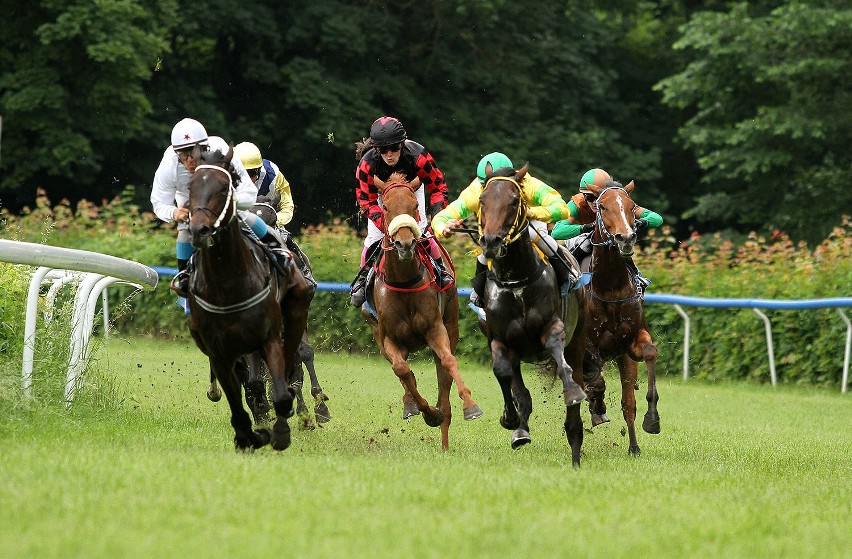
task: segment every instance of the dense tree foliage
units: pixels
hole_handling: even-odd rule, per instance
[[[506,0],[402,0],[390,3],[367,0],[243,3],[209,0],[202,9],[184,0],[40,0],[27,5],[0,0],[5,14],[0,47],[0,204],[14,211],[33,200],[37,186],[72,199],[109,197],[135,184],[138,204],[145,206],[154,170],[176,120],[190,115],[230,142],[253,141],[281,167],[293,186],[299,224],[322,222],[330,215],[354,216],[354,146],[377,116],[390,113],[402,119],[412,137],[432,150],[454,195],[469,182],[481,154],[500,149],[569,196],[587,167],[602,166],[622,180],[636,179],[641,203],[686,228],[785,228],[798,238],[821,239],[800,216],[804,207],[826,227],[838,223],[843,203],[828,203],[814,209],[815,193],[850,202],[835,177],[849,167],[849,60],[850,10],[832,2],[731,4],[722,1],[650,0],[544,0],[531,4]]]

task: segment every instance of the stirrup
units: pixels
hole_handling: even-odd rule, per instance
[[[483,304],[482,299],[479,295],[475,290],[471,290],[470,299],[470,303],[479,308],[484,308]]]
[[[189,283],[190,275],[188,269],[185,269],[178,272],[172,279],[170,283],[170,288],[177,294],[182,297],[187,298],[189,295]]]
[[[360,308],[366,300],[366,282],[364,282],[354,288],[351,293],[350,299],[350,303],[356,308]]]

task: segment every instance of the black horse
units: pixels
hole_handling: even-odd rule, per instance
[[[296,354],[297,365],[290,386],[295,392],[297,402],[296,413],[299,418],[299,426],[305,429],[314,429],[316,425],[328,422],[331,418],[330,412],[327,406],[328,397],[319,383],[315,368],[315,352],[309,341],[306,329]],[[264,423],[270,420],[268,413],[272,408],[267,396],[268,390],[267,385],[269,374],[261,355],[254,352],[237,361],[236,370],[245,390],[246,402],[254,417],[255,423]],[[270,194],[258,196],[256,202],[249,211],[261,218],[269,227],[277,227],[277,212],[280,207],[281,193]],[[296,264],[306,278],[312,278],[312,271],[309,258],[301,249],[286,229],[279,228],[279,232],[292,254]],[[305,369],[307,369],[311,384],[311,394],[314,399],[314,418],[310,413],[305,401],[302,389]],[[208,398],[215,402],[221,399],[221,392],[211,371],[211,382],[208,391]],[[315,288],[315,284],[312,280],[308,282]]]
[[[278,272],[267,257],[266,248],[243,232],[237,213],[234,178],[229,171],[233,150],[224,155],[218,152],[204,153],[197,146],[193,153],[194,160],[202,162],[191,177],[189,186],[190,230],[196,251],[189,282],[190,332],[200,350],[209,358],[211,370],[223,389],[231,410],[231,424],[235,431],[234,444],[238,450],[258,448],[270,442],[275,450],[284,450],[292,443],[288,418],[292,416],[294,395],[289,382],[294,375],[296,351],[304,333],[313,290],[294,263]],[[233,365],[242,355],[260,351],[272,378],[273,402],[276,418],[272,429],[253,429],[251,418],[242,405],[241,383]]]
[[[504,400],[504,411],[499,424],[512,431],[511,447],[517,448],[531,442],[528,423],[532,408],[532,400],[521,373],[521,363],[539,361],[543,356],[551,359],[562,382],[566,412],[565,429],[575,467],[579,465],[583,433],[580,404],[584,399],[582,362],[585,342],[583,318],[585,292],[577,289],[561,299],[554,269],[534,248],[529,236],[527,210],[521,184],[527,172],[527,165],[518,171],[508,168],[493,170],[489,164],[486,169],[486,183],[480,196],[478,214],[480,245],[491,266],[484,293],[486,321],[479,323],[487,337],[492,355],[494,374],[500,385]]]

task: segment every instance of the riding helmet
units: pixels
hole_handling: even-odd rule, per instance
[[[587,194],[592,194],[588,187],[589,184],[593,184],[601,188],[603,188],[607,180],[613,180],[609,173],[602,169],[595,168],[589,170],[583,174],[582,178],[580,179],[579,188],[580,193]]]
[[[189,118],[184,118],[175,125],[171,134],[171,140],[172,146],[176,151],[193,146],[197,144],[206,142],[208,138],[208,134],[202,124],[196,120]]]
[[[492,152],[481,159],[477,167],[477,177],[480,183],[484,185],[486,180],[486,166],[490,163],[492,167],[492,172],[505,167],[514,168],[512,161],[504,154],[500,152]]]
[[[263,164],[261,153],[258,147],[254,144],[250,142],[243,142],[234,146],[234,152],[239,158],[246,170],[255,169],[260,168]]]
[[[370,131],[370,137],[372,145],[378,147],[388,146],[400,143],[406,140],[407,136],[406,132],[401,122],[396,118],[387,116],[383,116],[372,123]]]

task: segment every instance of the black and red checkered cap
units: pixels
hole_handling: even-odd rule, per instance
[[[379,147],[392,145],[400,143],[408,137],[402,124],[398,119],[388,116],[383,116],[373,122],[370,131],[370,138],[373,146]]]

